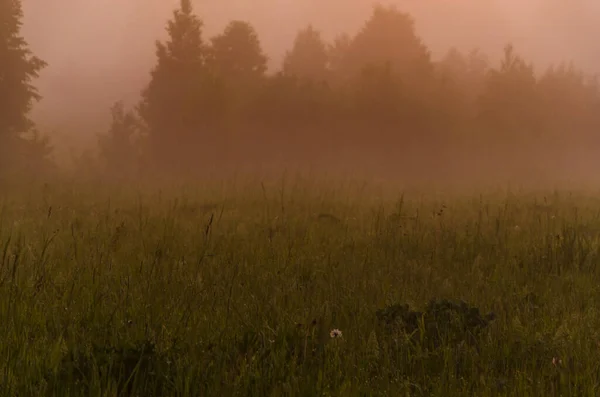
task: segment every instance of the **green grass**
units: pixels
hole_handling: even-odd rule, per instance
[[[600,396],[600,199],[591,193],[510,194],[505,192],[483,196],[385,194],[350,184],[327,189],[305,181],[293,184],[212,186],[158,191],[117,189],[53,186],[5,195],[0,202],[0,396],[367,396],[374,395],[407,396]],[[417,327],[412,334],[377,321],[383,310],[399,303],[424,312],[429,301],[446,299],[464,303],[496,316],[486,327],[462,333],[448,325],[452,320],[416,315]],[[342,330],[342,338],[330,338],[331,329]]]

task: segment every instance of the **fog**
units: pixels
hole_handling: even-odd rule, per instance
[[[109,106],[119,99],[134,105],[141,89],[149,79],[149,70],[154,62],[155,40],[165,37],[165,25],[178,0],[23,0],[25,16],[23,32],[33,51],[49,64],[37,84],[44,99],[35,107],[33,115],[43,131],[53,132],[57,146],[68,140],[70,145],[95,143],[95,135],[107,127]],[[600,3],[593,0],[527,0],[396,0],[378,2],[382,4],[395,4],[415,17],[417,32],[437,58],[453,46],[465,50],[479,48],[494,61],[508,42],[513,43],[518,51],[539,68],[557,62],[572,61],[585,71],[594,73],[600,70],[600,54],[594,39],[600,36]],[[195,2],[195,12],[203,18],[205,25],[205,38],[215,35],[232,19],[248,20],[256,27],[265,50],[270,57],[269,64],[272,70],[278,68],[298,29],[310,23],[321,31],[328,40],[341,33],[355,33],[368,17],[374,2],[365,0],[205,0]]]

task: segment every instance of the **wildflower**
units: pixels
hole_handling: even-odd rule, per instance
[[[556,366],[558,365],[562,365],[562,360],[557,357],[553,357],[552,362],[553,365]]]
[[[342,336],[342,331],[338,329],[334,329],[330,331],[330,337],[333,338],[341,338]]]

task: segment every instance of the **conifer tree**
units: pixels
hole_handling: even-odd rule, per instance
[[[254,28],[249,23],[242,21],[234,20],[228,24],[223,33],[211,39],[212,41],[210,62],[214,71],[223,77],[234,80],[238,83],[248,83],[252,81],[263,77],[267,69],[267,57],[263,52],[259,38]]]
[[[194,152],[202,140],[202,134],[206,127],[207,116],[211,115],[207,105],[209,96],[206,90],[208,79],[206,71],[206,48],[202,36],[203,23],[193,12],[191,0],[181,0],[180,7],[173,12],[173,18],[167,23],[168,41],[156,43],[157,63],[151,73],[151,81],[142,94],[142,100],[138,110],[147,132],[150,156],[156,165],[164,170],[189,167],[192,159],[198,154]]]
[[[283,72],[287,75],[297,76],[302,79],[317,81],[324,81],[328,76],[328,69],[329,57],[327,45],[323,40],[319,31],[316,30],[310,25],[298,33],[294,41],[292,49],[286,53],[283,66]]]
[[[236,124],[246,124],[247,120],[254,117],[254,104],[264,82],[268,58],[264,53],[257,33],[252,25],[244,21],[234,20],[229,23],[222,33],[212,38],[209,53],[208,64],[211,75],[219,83],[221,103],[226,109],[227,115],[225,124],[230,126],[225,128],[231,128],[234,119],[240,121]]]
[[[127,176],[133,171],[138,159],[137,149],[135,140],[138,130],[138,121],[134,113],[126,110],[122,101],[118,101],[111,108],[111,124],[108,133],[103,135],[99,136],[100,153],[105,163],[105,170],[109,172],[112,176]]]
[[[34,164],[42,164],[41,160],[49,154],[50,150],[47,139],[42,139],[35,129],[35,125],[29,116],[33,104],[42,99],[32,81],[39,76],[39,72],[46,66],[45,62],[32,54],[25,39],[21,35],[23,13],[20,0],[0,0],[0,174],[5,173],[9,167],[18,166],[30,166]],[[31,156],[40,157],[35,159]]]
[[[504,55],[499,68],[493,69],[489,72],[484,90],[478,101],[478,116],[487,128],[499,137],[505,137],[511,139],[534,135],[539,132],[540,110],[540,102],[537,90],[537,83],[533,66],[525,61],[521,56],[517,55],[512,44],[504,47]]]
[[[415,29],[413,17],[392,6],[388,7],[378,5],[373,8],[372,15],[352,40],[348,47],[343,67],[354,76],[366,67],[374,66],[381,67],[388,64],[394,74],[398,74],[407,82],[420,83],[423,78],[427,78],[432,72],[432,65],[429,50],[418,36]]]

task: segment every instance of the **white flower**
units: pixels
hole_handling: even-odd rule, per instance
[[[553,365],[555,366],[560,365],[562,364],[562,360],[556,357],[553,357],[552,362]]]
[[[342,336],[342,331],[338,329],[334,329],[330,331],[330,337],[333,338],[341,338]]]

